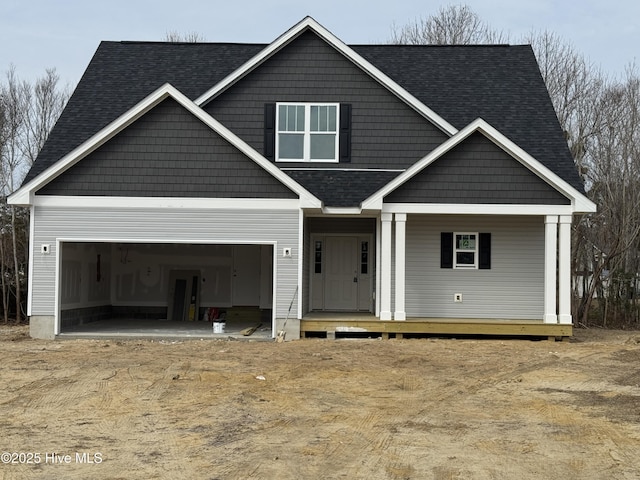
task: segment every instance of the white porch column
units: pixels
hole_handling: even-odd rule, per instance
[[[561,324],[572,324],[571,305],[571,226],[572,216],[559,216],[559,236],[558,283],[559,283],[558,290],[558,314],[559,312],[558,321]]]
[[[391,260],[392,256],[391,247],[391,225],[393,214],[387,213],[381,213],[381,255],[380,276],[381,280],[380,303],[380,320],[392,320],[391,303]]]
[[[406,221],[407,215],[396,213],[395,218],[395,304],[394,320],[406,320],[405,303],[405,266],[406,228]]]
[[[556,304],[556,283],[557,265],[556,261],[557,255],[557,230],[558,216],[549,215],[545,217],[545,256],[544,279],[544,323],[557,323]]]

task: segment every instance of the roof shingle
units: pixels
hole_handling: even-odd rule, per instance
[[[356,45],[351,48],[391,78],[439,115],[459,129],[480,116],[582,193],[583,188],[530,46],[436,46]],[[96,52],[45,145],[25,179],[25,184],[165,83],[170,83],[193,101],[267,46],[258,44],[134,42],[102,42]],[[334,172],[330,173],[293,171],[288,173],[330,206],[351,206],[373,193],[397,174],[374,172]]]

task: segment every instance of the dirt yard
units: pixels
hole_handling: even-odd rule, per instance
[[[25,327],[0,327],[0,453],[0,479],[131,479],[136,478],[215,479],[640,479],[640,332],[578,330],[572,342],[535,341],[523,339],[304,340],[284,343],[216,340],[179,342],[82,340],[46,341],[30,340]]]

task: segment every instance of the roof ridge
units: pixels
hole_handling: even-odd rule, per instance
[[[183,46],[187,45],[199,46],[206,45],[217,46],[230,45],[241,46],[262,47],[268,44],[257,42],[253,43],[237,42],[190,42],[186,41],[182,42],[168,41],[156,41],[134,40],[119,40],[113,41],[107,40],[103,40],[102,43],[111,43],[127,45],[134,45],[138,44],[145,45],[172,45]]]
[[[393,47],[416,48],[423,48],[427,47],[432,48],[467,48],[490,47],[503,47],[524,46],[524,44],[507,44],[503,43],[499,44],[397,44],[381,43],[379,44],[371,43],[365,44],[348,44],[349,46],[354,47]]]
[[[261,47],[269,45],[269,43],[263,42],[211,41],[198,42],[182,41],[139,40],[101,40],[101,43],[107,43],[129,45],[161,45],[200,46],[204,45],[219,46],[227,45]],[[508,44],[504,43],[496,44],[401,44],[379,43],[350,43],[346,46],[353,47],[374,47],[397,48],[501,48],[531,46],[529,44]]]

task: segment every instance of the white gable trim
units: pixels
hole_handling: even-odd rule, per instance
[[[468,125],[408,169],[362,203],[362,209],[372,209],[383,210],[383,198],[392,192],[466,139],[475,132],[479,131],[519,162],[558,191],[571,200],[571,212],[576,213],[596,212],[596,206],[593,202],[541,163],[530,155],[485,121],[479,118]]]
[[[34,205],[34,195],[37,190],[58,176],[140,118],[164,100],[171,97],[209,127],[299,196],[301,207],[313,208],[321,206],[322,202],[266,159],[255,150],[190,100],[170,84],[165,84],[117,119],[19,189],[8,198],[9,204],[22,205]]]
[[[457,129],[436,113],[425,105],[376,67],[365,59],[310,17],[307,17],[275,40],[259,53],[194,101],[199,107],[207,103],[211,98],[224,90],[247,74],[307,30],[311,30],[323,39],[330,45],[363,70],[389,90],[447,134],[452,135],[456,133]]]

